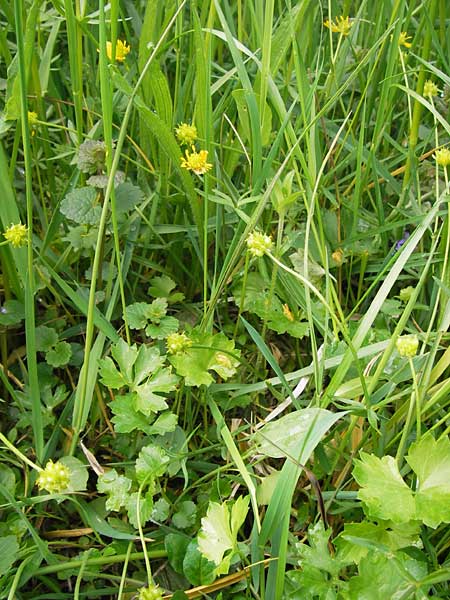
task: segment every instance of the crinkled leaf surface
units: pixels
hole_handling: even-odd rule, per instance
[[[108,497],[106,504],[107,510],[119,511],[121,507],[125,505],[129,496],[129,491],[131,487],[131,480],[123,475],[119,475],[115,469],[111,469],[98,477],[97,488],[100,493],[106,493]]]
[[[322,571],[328,572],[331,576],[336,577],[341,569],[349,563],[340,559],[339,555],[331,556],[328,546],[328,541],[331,533],[331,529],[325,530],[321,521],[308,528],[308,534],[307,538],[308,544],[300,543],[296,545],[299,554],[301,566],[313,567]]]
[[[411,446],[406,459],[418,477],[418,484],[415,497],[416,503],[416,518],[421,519],[426,525],[435,528],[442,522],[450,523],[450,441],[445,435],[436,441],[431,433],[427,433]]]
[[[374,519],[392,520],[398,523],[407,522],[415,518],[416,511],[413,494],[400,475],[395,459],[389,455],[381,458],[362,452],[360,460],[355,460],[353,475],[356,481],[361,487],[357,495],[364,503],[366,514]]]
[[[115,188],[116,210],[120,213],[127,212],[133,209],[142,201],[143,195],[142,190],[138,187],[129,182],[123,182]]]
[[[302,456],[309,456],[326,431],[338,420],[347,413],[343,412],[334,413],[325,409],[315,408],[307,408],[290,413],[262,427],[254,436],[254,440],[258,447],[258,452],[274,458],[282,458],[288,455],[297,457],[300,448]],[[303,442],[303,448],[300,447]]]
[[[57,344],[58,340],[58,335],[55,329],[42,325],[37,327],[35,331],[36,339],[36,349],[42,352],[46,352],[53,348]]]
[[[126,307],[125,311],[125,315],[127,320],[128,326],[132,329],[144,329],[148,322],[148,318],[149,304],[142,302],[136,302]]]
[[[66,365],[69,361],[71,357],[72,353],[71,345],[65,341],[61,341],[56,344],[54,348],[48,351],[45,356],[46,362],[54,368],[58,368]]]
[[[167,338],[171,334],[177,332],[179,327],[179,321],[175,318],[171,316],[165,316],[160,319],[159,323],[149,323],[145,329],[146,335],[154,339],[163,339]]]
[[[96,203],[97,193],[95,189],[91,187],[81,187],[69,192],[62,201],[60,205],[60,210],[63,215],[69,219],[79,224],[88,224],[95,225],[100,221],[101,211],[101,206]]]
[[[137,478],[140,484],[144,482],[144,481],[154,479],[161,476],[166,472],[168,463],[170,462],[170,459],[165,452],[160,446],[150,445],[143,448],[140,452],[135,464]]]

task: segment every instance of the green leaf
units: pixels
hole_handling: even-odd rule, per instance
[[[437,442],[429,431],[417,441],[411,445],[406,459],[418,477],[418,485],[415,496],[416,506],[416,518],[421,519],[426,525],[435,528],[442,522],[450,523],[450,441],[447,436],[442,436]]]
[[[137,359],[138,352],[136,344],[130,346],[121,338],[117,343],[112,346],[111,351],[112,356],[116,361],[122,374],[128,383],[129,385],[133,380],[133,366]]]
[[[121,396],[117,396],[109,405],[115,416],[112,419],[117,433],[129,433],[137,429],[146,433],[149,434],[151,430],[149,425],[148,418],[138,411],[135,406],[136,398],[136,394],[126,394]]]
[[[139,513],[141,526],[144,526],[151,517],[153,508],[153,491],[149,491],[143,496],[137,492],[135,492],[129,495],[126,501],[126,507],[129,521],[137,530],[139,526],[138,519],[138,501],[139,503]]]
[[[126,307],[125,314],[128,325],[131,329],[144,329],[148,323],[148,318],[149,304],[142,302],[136,302]]]
[[[56,368],[64,366],[69,362],[72,355],[72,351],[71,346],[67,341],[61,341],[56,344],[54,348],[50,350],[46,353],[45,358],[46,362],[53,367]]]
[[[303,441],[303,449],[302,454],[309,456],[317,442],[334,423],[347,413],[343,412],[333,413],[327,410],[318,408],[307,408],[290,413],[262,427],[254,436],[254,440],[258,447],[258,452],[274,458],[281,458],[298,455],[299,444]]]
[[[188,544],[183,561],[183,573],[190,583],[195,586],[212,584],[216,577],[216,567],[215,563],[208,560],[200,551],[198,547],[197,540],[194,539]]]
[[[146,335],[154,339],[163,339],[167,338],[171,334],[177,332],[179,327],[179,321],[175,318],[171,316],[166,316],[161,319],[159,323],[152,323],[148,324],[145,330]]]
[[[91,187],[82,187],[69,192],[62,201],[60,205],[60,212],[69,219],[79,224],[86,224],[97,225],[100,219],[102,209],[100,205],[96,203],[97,197],[97,193],[95,189]]]
[[[7,535],[9,536],[0,537],[0,576],[7,574],[10,568],[16,560],[18,553],[19,549],[19,545],[17,541],[16,536],[12,535]]]
[[[168,303],[166,298],[157,298],[151,302],[148,306],[148,317],[151,322],[156,324],[160,322],[162,318],[166,316],[167,311]]]
[[[153,346],[140,345],[139,351],[135,365],[134,372],[134,377],[133,384],[136,386],[140,384],[143,380],[151,374],[159,370],[164,365],[164,358],[160,356],[160,352],[159,349]]]
[[[176,285],[172,279],[166,275],[153,277],[150,281],[150,286],[148,289],[148,294],[156,298],[162,297],[167,298],[168,303],[171,304],[182,301],[185,296],[181,292],[172,294],[172,290],[175,289]]]
[[[392,520],[398,523],[405,523],[415,518],[415,504],[413,494],[400,475],[397,464],[394,458],[390,456],[385,456],[381,458],[361,452],[361,460],[355,460],[355,466],[353,472],[353,476],[361,488],[358,492],[358,496],[363,502],[366,514],[374,519]]]
[[[117,186],[115,190],[116,209],[119,214],[132,210],[143,200],[143,193],[141,189],[129,182],[124,182]]]
[[[129,491],[131,487],[132,481],[126,477],[118,474],[115,469],[111,469],[98,477],[97,486],[97,490],[101,493],[107,494],[108,498],[106,502],[106,509],[108,510],[119,511],[121,507],[126,505],[127,500],[129,496]]]
[[[58,342],[58,335],[55,329],[42,325],[37,327],[35,331],[36,339],[36,350],[43,352],[47,352],[53,348]]]
[[[149,416],[154,413],[167,409],[168,406],[163,396],[156,394],[157,387],[154,386],[152,381],[150,381],[137,387],[135,391],[136,395],[136,401],[135,403],[136,409],[143,413],[144,415]]]
[[[60,463],[68,467],[70,471],[70,477],[68,489],[67,491],[73,492],[76,491],[85,491],[87,488],[87,483],[89,475],[88,471],[87,466],[75,457],[69,455],[62,457],[59,461]]]
[[[170,503],[164,498],[160,498],[154,503],[152,512],[151,516],[152,520],[157,522],[162,523],[168,519],[170,512]]]
[[[107,358],[99,360],[99,367],[100,379],[103,384],[109,388],[118,389],[128,384],[124,377],[117,369],[114,363],[110,357],[105,357]]]
[[[164,543],[170,565],[176,573],[183,574],[183,563],[187,549],[191,542],[191,541],[187,536],[174,533],[168,533],[164,539]],[[201,555],[197,549],[197,553]]]
[[[140,484],[147,480],[151,480],[161,476],[166,472],[168,464],[171,460],[160,446],[150,445],[143,448],[140,452],[135,464],[137,479]]]
[[[224,555],[228,550],[234,551],[237,546],[237,538],[238,532],[246,517],[248,511],[249,497],[239,497],[233,505],[231,511],[231,518],[229,508],[226,502],[220,504],[213,502],[209,503],[207,514],[201,521],[201,529],[198,535],[198,546],[200,551],[207,559],[213,561],[217,567],[216,572],[217,575],[227,573],[229,569],[232,553],[225,558]]]
[[[197,508],[194,502],[189,500],[179,503],[179,509],[172,517],[172,522],[175,527],[179,529],[186,529],[195,525],[197,512]]]
[[[321,520],[314,525],[309,527],[307,539],[310,544],[297,543],[296,547],[299,553],[300,559],[300,564],[303,568],[306,565],[313,567],[321,571],[325,571],[335,578],[342,568],[349,563],[340,559],[339,555],[331,556],[328,546],[328,541],[331,533],[330,529],[325,530]]]
[[[163,435],[167,433],[173,432],[177,426],[178,419],[177,415],[169,411],[165,411],[150,425],[149,430],[149,435]],[[174,474],[173,472],[173,465],[175,461],[171,460],[172,467],[170,470],[169,474],[173,475],[179,471],[180,466]],[[176,464],[180,464],[178,460]]]
[[[0,325],[8,326],[13,325],[19,324],[25,317],[25,310],[23,304],[17,300],[7,300],[0,309]]]

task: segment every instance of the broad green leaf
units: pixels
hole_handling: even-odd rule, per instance
[[[139,503],[139,513],[141,526],[144,526],[151,517],[153,508],[153,490],[143,495],[136,492],[129,495],[126,501],[126,509],[130,523],[137,529],[139,528],[138,517],[138,501]]]
[[[16,536],[12,535],[8,535],[0,538],[0,576],[5,575],[16,560],[19,549],[19,545],[17,541]]]
[[[176,286],[175,282],[171,278],[166,275],[153,277],[150,281],[150,285],[148,289],[148,294],[156,298],[161,297],[167,298],[169,304],[180,302],[184,299],[184,294],[180,293],[172,293]]]
[[[129,433],[137,429],[146,433],[149,434],[150,430],[150,427],[148,418],[138,411],[135,406],[136,398],[136,394],[125,394],[127,395],[117,396],[109,405],[115,416],[112,419],[117,433]]]
[[[25,317],[25,312],[24,305],[17,300],[6,300],[0,308],[0,325],[7,326],[14,325],[20,323]]]
[[[354,478],[361,487],[357,495],[363,502],[366,514],[374,519],[392,520],[398,523],[405,523],[415,518],[416,511],[413,494],[400,475],[395,459],[389,455],[381,458],[361,452],[361,460],[355,460],[355,466],[353,472]]]
[[[418,479],[415,497],[416,505],[416,518],[421,519],[426,525],[435,528],[442,522],[450,523],[450,440],[445,435],[436,441],[431,433],[427,433],[411,446],[406,459],[416,474]]]
[[[192,585],[198,586],[211,584],[216,579],[216,566],[214,562],[208,560],[200,551],[196,539],[194,539],[188,544],[183,561],[183,573]]]
[[[164,543],[170,565],[176,573],[183,574],[183,563],[187,549],[191,542],[190,538],[185,535],[174,533],[168,533],[164,539]],[[200,554],[197,549],[198,554]]]
[[[166,472],[168,463],[170,462],[170,459],[165,452],[160,446],[150,445],[143,448],[140,452],[135,464],[137,478],[140,484],[147,480],[149,481],[161,476]]]
[[[170,512],[170,508],[171,506],[169,502],[164,498],[160,498],[154,503],[151,516],[152,520],[161,523],[167,520],[169,516]]]
[[[178,509],[176,513],[172,516],[172,522],[174,526],[179,529],[186,529],[195,525],[197,512],[197,508],[194,502],[188,500],[182,502],[178,505]]]
[[[152,346],[140,345],[139,351],[134,368],[134,377],[133,384],[136,386],[140,384],[147,377],[151,374],[159,370],[164,365],[164,358],[160,356],[160,352],[158,348]]]
[[[163,339],[167,338],[171,334],[177,332],[179,327],[179,321],[175,318],[171,316],[166,316],[161,319],[159,323],[152,323],[148,324],[145,330],[146,335],[154,339]]]
[[[109,388],[118,389],[128,384],[127,382],[122,374],[118,370],[115,365],[113,361],[109,356],[104,359],[99,360],[99,369],[100,379],[103,384]]]
[[[142,302],[136,302],[126,307],[125,314],[128,325],[131,329],[144,329],[148,322],[148,316],[149,304]]]
[[[325,530],[321,520],[314,525],[309,527],[307,538],[308,544],[300,543],[296,544],[297,551],[299,552],[300,561],[300,566],[304,566],[313,567],[319,570],[328,572],[332,577],[336,577],[342,568],[349,563],[340,559],[339,555],[331,556],[328,546],[328,541],[331,533],[331,529]]]
[[[124,182],[117,186],[115,190],[116,209],[119,214],[125,212],[132,210],[143,200],[143,193],[141,189],[129,182]]]
[[[167,311],[168,303],[166,298],[157,298],[151,302],[148,306],[148,319],[153,323],[159,323],[164,316],[165,318]]]
[[[130,385],[133,380],[133,366],[135,363],[137,358],[138,352],[136,344],[130,346],[121,338],[117,343],[112,346],[111,351],[112,356],[116,361],[122,374]]]
[[[237,544],[237,538],[238,532],[244,521],[248,512],[249,496],[245,497],[239,497],[233,505],[231,511],[231,516],[228,504],[225,502],[221,504],[214,502],[209,503],[207,514],[201,521],[201,529],[198,535],[198,547],[202,554],[209,560],[213,561],[217,567],[216,572],[217,575],[227,573],[229,569],[232,552],[224,559],[224,554],[229,550],[235,551]]]
[[[129,492],[132,483],[130,479],[117,473],[116,469],[111,469],[98,477],[97,486],[97,490],[101,493],[107,494],[108,498],[106,502],[106,506],[107,510],[119,511],[121,507],[125,505],[129,496]]]
[[[158,395],[155,391],[158,391],[158,387],[153,384],[152,380],[137,387],[135,391],[136,395],[135,408],[148,417],[153,413],[159,412],[168,408],[168,406],[163,396]]]
[[[97,193],[95,189],[91,187],[82,187],[69,192],[62,201],[60,205],[60,212],[69,219],[79,224],[89,224],[94,225],[99,224],[102,208],[97,202]]]
[[[58,340],[58,335],[55,329],[42,325],[37,327],[35,331],[36,339],[36,349],[42,352],[46,352],[50,350],[57,344]]]
[[[177,426],[178,419],[177,415],[169,411],[165,411],[157,417],[157,418],[149,427],[148,431],[149,435],[163,435],[167,433],[173,432]],[[178,460],[176,462],[179,466],[176,472],[174,474],[173,470],[175,461],[171,459],[171,463],[172,467],[168,470],[170,475],[174,475],[179,469],[181,465]]]
[[[56,344],[54,348],[48,351],[45,356],[45,359],[48,364],[55,368],[61,367],[66,365],[69,361],[71,357],[72,353],[71,345],[65,341],[61,341]]]
[[[274,458],[283,458],[287,456],[297,457],[299,446],[303,441],[303,448],[302,455],[309,456],[325,432],[346,413],[342,412],[333,413],[327,410],[318,408],[307,408],[290,413],[262,427],[254,436],[254,440],[258,447],[258,452]]]
[[[85,491],[87,487],[87,483],[89,474],[88,471],[87,466],[78,459],[72,456],[63,456],[59,462],[68,467],[70,471],[70,477],[68,489],[67,491],[73,492],[74,491]]]

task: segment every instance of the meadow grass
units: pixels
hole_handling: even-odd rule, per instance
[[[1,397],[0,464],[0,598],[175,598],[331,599],[448,597],[450,530],[449,352],[447,346],[450,312],[449,144],[450,130],[449,8],[444,0],[378,2],[263,0],[86,1],[0,0],[0,80],[3,91],[0,124],[0,195],[2,291],[0,315]]]

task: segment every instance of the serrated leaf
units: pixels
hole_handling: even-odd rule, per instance
[[[115,416],[112,419],[117,433],[129,433],[137,429],[146,433],[149,434],[151,429],[147,418],[135,408],[136,394],[125,394],[127,395],[117,396],[109,405]]]
[[[148,315],[149,311],[149,304],[142,302],[136,302],[126,307],[125,314],[128,325],[131,329],[144,329],[148,323],[149,317]]]
[[[87,483],[89,474],[88,471],[87,466],[75,457],[71,456],[64,456],[58,461],[69,468],[70,472],[70,478],[68,487],[67,491],[73,492],[74,491],[85,491],[87,487]]]
[[[178,416],[170,411],[166,411],[161,414],[157,418],[149,427],[149,435],[163,435],[167,433],[174,431],[177,426]],[[173,475],[174,473],[172,472],[174,467],[170,470],[169,474]],[[172,460],[171,464],[175,462]],[[175,473],[179,470],[178,468]]]
[[[158,324],[162,318],[166,316],[167,311],[168,303],[166,298],[157,298],[151,302],[148,306],[148,317],[151,322]]]
[[[333,413],[325,409],[315,408],[307,408],[290,413],[262,427],[254,436],[254,440],[258,447],[258,452],[274,458],[280,458],[298,455],[299,444],[303,441],[303,448],[302,455],[309,456],[312,451],[325,433],[337,420],[343,417],[347,413],[343,412]]]
[[[129,495],[126,502],[126,508],[129,520],[132,526],[138,529],[139,525],[138,518],[138,502],[139,504],[139,509],[140,525],[144,526],[152,516],[153,506],[153,494],[151,490],[144,495],[135,492]]]
[[[168,501],[164,498],[160,498],[154,503],[153,508],[151,515],[152,520],[162,523],[168,519],[170,512],[170,505]]]
[[[153,383],[150,379],[148,382],[139,386],[135,390],[136,398],[135,405],[136,409],[148,417],[153,413],[159,412],[168,408],[167,402],[166,402],[164,397],[154,392],[158,390],[153,385]]]
[[[149,323],[145,329],[146,335],[154,339],[166,339],[169,335],[178,331],[179,325],[179,321],[175,318],[171,316],[166,316],[161,319],[159,323]]]
[[[184,299],[184,295],[180,292],[172,294],[172,290],[175,289],[176,285],[172,279],[166,275],[153,277],[150,281],[150,285],[148,289],[148,294],[156,298],[162,297],[166,298],[170,304],[180,302]]]
[[[356,481],[361,487],[357,496],[363,501],[366,514],[375,519],[392,520],[399,523],[407,522],[415,518],[415,504],[413,494],[400,475],[397,464],[394,458],[390,456],[385,456],[381,458],[361,452],[361,460],[355,460],[353,475]]]
[[[154,445],[150,445],[143,448],[140,452],[135,464],[137,478],[140,483],[162,476],[166,472],[168,463],[169,463],[170,459],[161,447]]]
[[[69,192],[62,201],[60,205],[60,211],[64,216],[78,224],[85,224],[96,225],[100,221],[101,211],[101,206],[96,203],[97,193],[93,187],[82,187]]]
[[[143,200],[143,193],[141,189],[129,182],[124,182],[117,186],[115,190],[116,207],[119,214],[132,210]]]
[[[134,369],[134,377],[133,384],[136,386],[140,384],[143,380],[151,374],[159,370],[164,365],[164,358],[160,356],[160,352],[158,347],[141,345],[139,350]]]
[[[416,518],[421,519],[426,525],[435,528],[442,522],[450,523],[450,440],[444,435],[437,442],[429,431],[410,447],[406,460],[417,475],[418,483],[415,496],[416,506]]]
[[[99,360],[99,367],[100,379],[103,384],[108,387],[114,389],[118,389],[126,385],[127,382],[122,374],[118,370],[115,365],[113,361],[109,356],[104,359]]]
[[[331,533],[331,529],[325,530],[321,520],[314,525],[309,527],[307,539],[308,544],[300,543],[296,545],[300,558],[300,564],[302,567],[306,565],[313,567],[319,570],[328,572],[332,577],[336,577],[341,569],[349,563],[340,559],[338,555],[331,556],[328,546],[328,541]]]
[[[130,346],[121,338],[117,343],[112,346],[111,351],[112,356],[116,361],[122,374],[130,386],[133,380],[133,366],[135,363],[137,358],[138,352],[136,344]]]
[[[8,326],[17,324],[21,322],[25,317],[25,312],[24,305],[17,300],[6,300],[0,308],[0,325]]]
[[[193,526],[196,520],[197,508],[194,502],[188,500],[180,503],[177,511],[172,518],[172,522],[175,527],[179,529],[186,529]]]
[[[72,355],[72,351],[71,346],[67,341],[61,341],[56,344],[54,348],[48,351],[45,356],[45,359],[48,364],[55,368],[61,367],[66,365],[69,361]]]
[[[58,335],[55,329],[42,325],[35,329],[36,341],[36,349],[41,352],[46,352],[53,348],[57,344],[58,340]]]
[[[119,475],[115,469],[111,469],[98,477],[97,486],[97,490],[101,493],[107,494],[108,498],[106,502],[106,509],[108,510],[119,511],[121,507],[125,505],[129,496],[129,492],[132,483],[130,479],[122,475]]]

